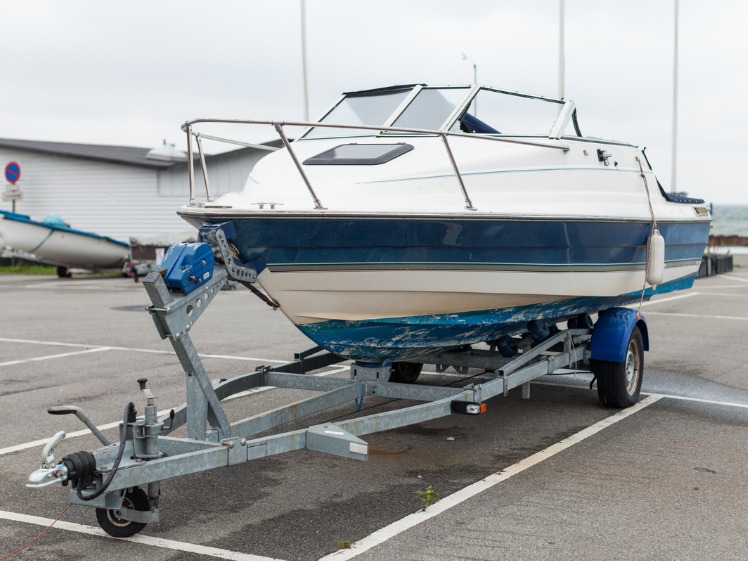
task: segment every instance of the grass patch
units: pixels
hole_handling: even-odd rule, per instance
[[[419,497],[422,502],[424,511],[435,502],[438,500],[439,496],[437,492],[433,488],[430,484],[423,490],[418,490],[415,492]]]
[[[0,274],[16,274],[39,275],[56,275],[57,271],[56,267],[36,264],[19,264],[21,263],[11,266],[0,266]]]

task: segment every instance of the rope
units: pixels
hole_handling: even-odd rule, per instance
[[[644,173],[641,160],[638,156],[635,157],[640,169],[640,176],[643,181],[649,209],[652,220],[651,236],[658,230],[657,224],[652,204],[651,197],[646,176]],[[639,313],[642,305],[646,289],[646,284],[647,270],[649,267],[649,260],[650,258],[649,251],[647,251],[647,261],[645,265],[645,272],[639,305],[637,310],[637,314]]]
[[[55,230],[51,229],[48,233],[35,247],[31,249],[28,253],[33,253],[41,247],[51,236],[54,232]]]
[[[0,558],[0,561],[7,559],[25,549],[31,545],[45,534],[67,511],[72,505],[68,504],[58,516],[53,520],[51,524],[47,527],[35,537],[22,546]]]

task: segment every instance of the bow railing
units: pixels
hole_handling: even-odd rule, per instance
[[[198,206],[195,184],[194,153],[192,140],[195,139],[201,164],[207,199],[211,201],[211,193],[202,139],[217,141],[267,150],[274,149],[264,145],[252,144],[226,138],[206,135],[193,129],[195,125],[208,123],[216,124],[265,125],[273,127],[293,161],[313,201],[315,209],[325,210],[293,148],[293,143],[289,141],[285,133],[284,127],[323,128],[373,131],[380,135],[387,133],[413,134],[439,137],[442,141],[448,158],[463,195],[466,209],[477,210],[471,200],[449,142],[449,137],[456,137],[487,140],[492,141],[568,151],[571,146],[558,142],[553,135],[549,137],[550,142],[492,134],[481,134],[452,131],[401,127],[333,124],[318,122],[257,120],[208,118],[199,118],[184,122],[182,129],[187,135],[190,206]]]

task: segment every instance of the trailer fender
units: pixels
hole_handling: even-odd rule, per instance
[[[634,327],[638,326],[642,335],[643,349],[649,351],[649,341],[647,324],[643,315],[637,311],[625,308],[611,308],[600,312],[599,317],[594,326],[590,344],[591,360],[621,363],[625,361],[627,345]]]

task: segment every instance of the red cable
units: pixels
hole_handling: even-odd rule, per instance
[[[2,557],[0,557],[0,561],[4,560],[27,548],[37,540],[43,535],[61,518],[72,505],[68,504],[64,509],[52,523],[34,538],[22,546],[15,550],[7,554]]]

